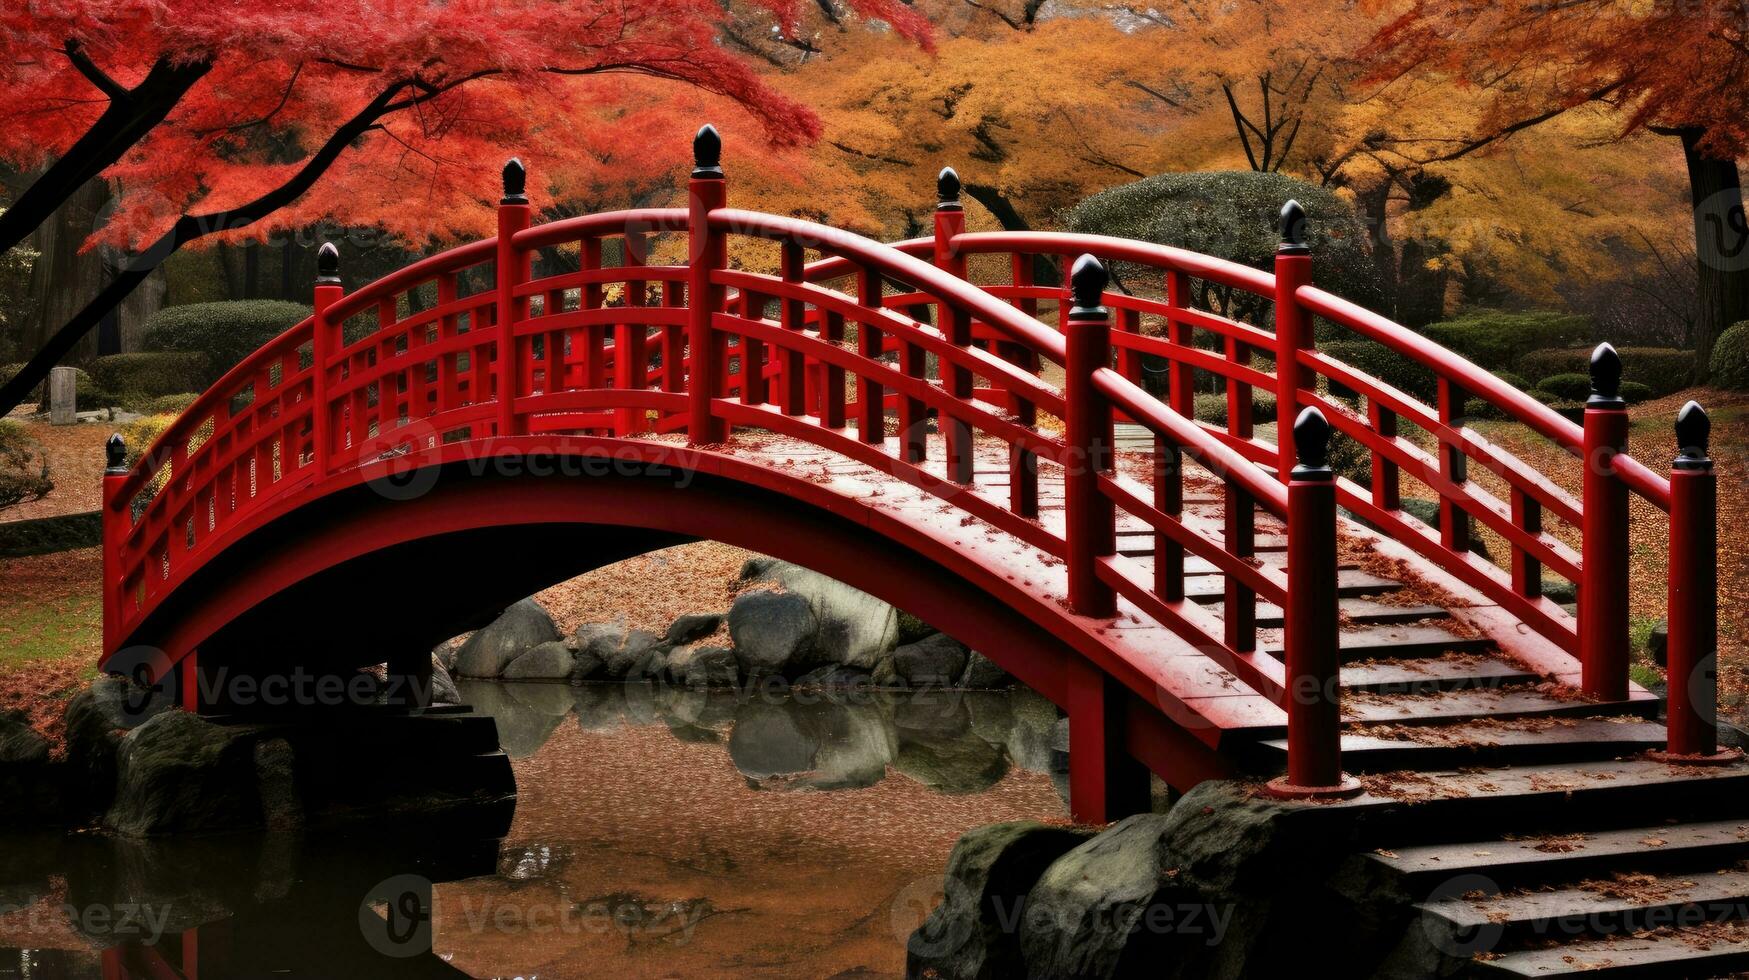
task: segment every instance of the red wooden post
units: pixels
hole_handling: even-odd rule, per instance
[[[1081,657],[1070,657],[1065,663],[1066,710],[1069,722],[1069,799],[1072,818],[1081,823],[1100,824],[1151,809],[1149,771],[1124,750],[1124,716],[1129,693],[1122,683]]]
[[[1074,301],[1065,321],[1066,348],[1064,393],[1067,460],[1065,471],[1065,522],[1069,605],[1077,614],[1107,618],[1115,613],[1114,590],[1098,577],[1099,561],[1116,553],[1114,507],[1099,486],[1099,478],[1110,471],[1112,464],[1113,417],[1109,401],[1093,386],[1093,372],[1110,367],[1110,312],[1100,304],[1109,275],[1095,257],[1084,254],[1075,261],[1070,278]]]
[[[1280,219],[1281,240],[1275,259],[1276,296],[1275,301],[1278,473],[1286,481],[1295,463],[1295,450],[1290,434],[1296,419],[1297,393],[1306,383],[1305,372],[1298,360],[1298,351],[1312,347],[1312,323],[1295,296],[1297,289],[1311,281],[1311,259],[1309,247],[1305,243],[1306,213],[1297,201],[1289,200],[1282,209]]]
[[[132,523],[131,506],[121,495],[121,489],[128,475],[125,440],[118,432],[110,436],[105,447],[106,466],[102,480],[102,511],[101,515],[102,567],[103,651],[112,653],[120,644],[120,617],[123,599],[123,582],[125,569],[121,560],[121,549]]]
[[[1719,751],[1717,741],[1717,567],[1716,478],[1708,452],[1710,420],[1698,402],[1690,401],[1680,410],[1675,424],[1679,449],[1670,478],[1671,491],[1667,615],[1667,750],[1663,757],[1673,762],[1688,763],[1734,760],[1742,755],[1738,750]]]
[[[334,441],[334,409],[328,401],[329,362],[340,345],[340,324],[331,322],[327,310],[342,298],[344,291],[339,272],[339,251],[331,241],[319,247],[317,258],[317,276],[313,290],[312,351],[312,411],[313,461],[318,478],[326,476],[330,471]]]
[[[1184,360],[1174,359],[1170,363],[1169,405],[1174,411],[1188,419],[1195,419],[1195,368]],[[1168,304],[1171,311],[1190,307],[1190,277],[1183,272],[1174,270],[1167,273],[1165,282]],[[1192,326],[1168,313],[1167,338],[1174,344],[1188,349],[1194,342]]]
[[[934,265],[963,280],[966,274],[966,259],[951,246],[952,239],[965,231],[965,214],[960,201],[961,182],[953,168],[942,168],[937,181],[938,202],[934,216]],[[944,435],[949,477],[959,484],[972,483],[974,468],[972,429],[964,420],[938,412],[938,426]],[[951,344],[962,349],[971,345],[971,324],[966,312],[942,302],[938,307],[942,330]],[[944,383],[948,393],[958,401],[971,401],[973,381],[970,371],[964,367],[943,359],[941,363]]]
[[[497,431],[500,436],[515,435],[522,431],[513,405],[521,390],[521,346],[514,333],[515,324],[527,316],[528,298],[515,296],[515,289],[530,279],[532,257],[527,251],[517,249],[512,240],[516,233],[530,227],[531,209],[525,192],[526,172],[519,158],[511,158],[502,170],[503,192],[497,215],[496,286],[497,290],[496,321],[499,329],[496,353],[498,406]],[[548,351],[549,375],[554,360]]]
[[[1600,344],[1592,355],[1590,367],[1592,393],[1585,407],[1582,542],[1583,561],[1578,599],[1583,692],[1602,700],[1622,700],[1627,696],[1629,648],[1628,621],[1628,490],[1613,468],[1613,456],[1626,451],[1629,426],[1625,403],[1620,396],[1621,360],[1611,344]]]
[[[615,386],[626,391],[643,391],[649,384],[647,340],[648,329],[642,318],[641,310],[647,303],[647,282],[630,278],[636,268],[643,265],[647,241],[644,234],[629,229],[623,237],[622,265],[627,269],[628,280],[625,287],[625,306],[628,321],[616,325],[614,345]],[[644,408],[634,406],[615,410],[616,433],[621,436],[639,434],[647,430]],[[547,355],[551,363],[553,354]]]
[[[687,284],[688,328],[691,362],[688,380],[689,410],[688,441],[693,445],[720,443],[727,439],[726,425],[713,413],[713,402],[722,387],[721,372],[726,361],[724,336],[713,328],[712,316],[722,308],[723,287],[711,281],[713,272],[726,266],[726,239],[709,228],[709,214],[726,204],[726,184],[720,161],[722,140],[714,127],[707,124],[696,133],[693,146],[695,164],[689,183],[689,264]]]
[[[1340,757],[1339,633],[1337,575],[1336,494],[1335,477],[1327,462],[1331,427],[1318,408],[1306,407],[1290,429],[1297,462],[1288,475],[1288,507],[1287,598],[1284,609],[1284,657],[1287,682],[1288,760],[1286,775],[1269,783],[1270,793],[1288,798],[1328,798],[1358,795],[1362,786],[1342,771]]]

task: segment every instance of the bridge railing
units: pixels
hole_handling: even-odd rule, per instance
[[[961,270],[970,256],[995,255],[1008,258],[1009,278],[984,284],[987,291],[1036,313],[1040,303],[1056,304],[1060,324],[1068,311],[1065,286],[1036,286],[1033,273],[1040,267],[1064,268],[1079,253],[1154,270],[1158,289],[1106,294],[1105,304],[1119,310],[1116,371],[1139,384],[1145,377],[1144,356],[1165,362],[1166,403],[1183,418],[1194,419],[1199,373],[1214,377],[1226,400],[1224,425],[1195,422],[1247,459],[1285,475],[1292,466],[1291,422],[1304,407],[1317,407],[1341,435],[1358,443],[1371,465],[1368,485],[1337,478],[1339,504],[1433,562],[1581,662],[1581,689],[1597,699],[1624,699],[1629,690],[1629,495],[1671,514],[1667,616],[1686,621],[1684,663],[1671,676],[1689,678],[1678,697],[1702,705],[1688,714],[1710,719],[1714,701],[1715,611],[1694,611],[1691,586],[1716,577],[1712,498],[1703,490],[1686,502],[1673,489],[1685,479],[1705,485],[1704,414],[1698,407],[1679,445],[1698,448],[1666,479],[1627,453],[1628,419],[1619,392],[1621,365],[1613,348],[1601,344],[1593,359],[1594,391],[1581,426],[1421,334],[1310,285],[1312,256],[1303,243],[1304,215],[1292,203],[1283,213],[1284,242],[1272,273],[1165,246],[1088,235],[1028,232],[966,233],[962,222],[937,222],[935,238],[898,243],[899,248],[947,256]],[[1323,322],[1378,343],[1432,374],[1437,394],[1433,406],[1317,349],[1312,323]],[[1477,398],[1579,460],[1578,497],[1544,471],[1485,439],[1465,419],[1467,401]],[[1262,305],[1261,326],[1192,305],[1192,280],[1251,297]],[[1422,483],[1436,499],[1439,515],[1433,528],[1402,508],[1404,475]],[[1543,569],[1575,583],[1580,601],[1577,617],[1544,596]],[[1257,439],[1251,397],[1258,388],[1275,394],[1276,438]],[[1474,551],[1476,523],[1497,533],[1507,546],[1503,567]],[[1712,752],[1712,730],[1693,720],[1678,741]],[[1505,499],[1470,476],[1472,462],[1504,486]],[[1424,450],[1404,423],[1429,435],[1433,447]]]

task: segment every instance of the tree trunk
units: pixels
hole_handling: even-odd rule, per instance
[[[81,299],[102,289],[129,258],[114,248],[101,246],[81,252],[80,248],[101,218],[112,197],[104,180],[94,179],[68,197],[64,204],[30,234],[31,245],[39,254],[31,269],[30,286],[34,316],[21,326],[20,349],[27,354],[41,348],[60,325],[75,315],[83,305]],[[161,271],[144,280],[143,288],[103,319],[97,334],[82,341],[73,352],[73,360],[83,362],[101,354],[138,350],[145,320],[160,307],[164,291],[164,279]]]
[[[1746,222],[1738,167],[1735,160],[1715,160],[1702,155],[1695,148],[1706,133],[1702,127],[1685,127],[1667,132],[1681,138],[1690,179],[1697,255],[1698,291],[1697,315],[1694,329],[1695,381],[1705,381],[1710,372],[1710,356],[1715,338],[1726,328],[1749,317],[1749,222]]]
[[[259,263],[260,244],[255,242],[246,242],[243,246],[244,255],[242,293],[242,298],[251,300],[259,297],[259,278],[260,274]]]
[[[1388,232],[1388,205],[1392,182],[1387,176],[1375,186],[1356,194],[1371,240],[1371,258],[1379,279],[1381,307],[1394,319],[1400,319],[1401,314],[1396,305],[1398,279],[1396,250]]]
[[[992,214],[1005,231],[1031,231],[1030,225],[1009,199],[993,186],[969,183],[964,185],[964,192]],[[1046,256],[1036,256],[1034,262],[1034,282],[1039,285],[1055,285],[1061,282],[1061,272]]]

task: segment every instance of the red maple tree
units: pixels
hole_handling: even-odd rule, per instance
[[[672,83],[680,104],[696,108],[698,92],[743,109],[766,145],[783,146],[815,138],[821,125],[811,110],[766,86],[748,63],[717,44],[716,32],[731,10],[711,0],[282,0],[40,0],[0,7],[0,119],[0,159],[39,174],[0,216],[0,249],[16,245],[86,181],[103,174],[116,189],[115,209],[100,235],[134,250],[133,260],[0,390],[0,414],[13,408],[100,319],[180,246],[210,235],[265,231],[264,218],[291,226],[330,214],[421,239],[433,236],[462,203],[478,207],[484,175],[530,147],[607,146],[617,152],[585,154],[599,172],[650,166],[641,144],[675,149],[700,119],[653,143],[636,126],[664,118],[651,108],[650,80]],[[897,0],[849,0],[853,10],[927,44],[927,22]],[[789,30],[799,16],[800,0],[743,0]]]

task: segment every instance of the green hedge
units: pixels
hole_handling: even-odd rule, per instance
[[[1437,382],[1431,370],[1394,352],[1377,342],[1365,340],[1345,340],[1319,345],[1320,352],[1370,375],[1404,392],[1431,404],[1437,398]],[[1332,392],[1343,397],[1353,397],[1353,393],[1332,382]]]
[[[202,389],[210,382],[207,355],[194,352],[152,352],[111,355],[98,358],[91,364],[91,374],[99,388],[111,394],[121,405],[143,405],[156,398]]]
[[[1424,335],[1480,366],[1493,370],[1512,368],[1526,351],[1582,343],[1591,336],[1592,322],[1588,316],[1543,311],[1539,312],[1515,313],[1492,310],[1476,310],[1464,313],[1452,320],[1431,324],[1420,330]]]
[[[200,353],[207,359],[208,374],[200,384],[176,390],[202,390],[264,344],[311,314],[311,309],[301,304],[274,300],[235,301],[188,304],[162,308],[147,320],[143,346],[147,351]]]
[[[1723,332],[1715,341],[1710,360],[1711,383],[1718,387],[1736,390],[1749,390],[1749,321],[1743,321],[1733,325]]]
[[[1195,397],[1195,415],[1198,420],[1215,425],[1223,426],[1228,423],[1227,398],[1225,394],[1200,394]],[[1253,388],[1253,424],[1262,424],[1274,421],[1277,405],[1274,393]]]
[[[43,497],[54,488],[47,460],[40,445],[29,433],[25,426],[15,420],[0,418],[0,509]]]
[[[1538,382],[1537,389],[1549,393],[1562,401],[1583,401],[1589,396],[1591,389],[1589,374],[1571,373],[1564,373],[1547,377]]]
[[[1694,361],[1692,352],[1671,348],[1637,347],[1622,347],[1617,350],[1622,359],[1624,380],[1646,385],[1653,397],[1661,397],[1683,389],[1689,385]],[[1517,370],[1533,383],[1557,374],[1588,374],[1592,348],[1568,348],[1532,351],[1519,358]]]

